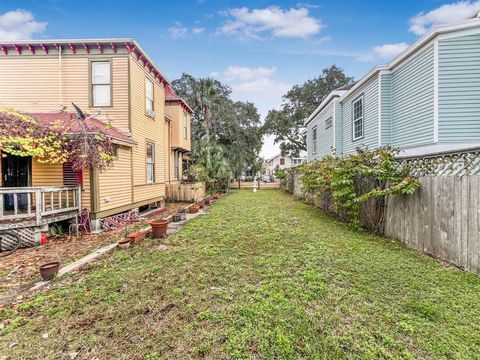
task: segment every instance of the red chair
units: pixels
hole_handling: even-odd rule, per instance
[[[88,233],[92,232],[91,231],[90,213],[87,209],[83,209],[77,216],[76,219],[76,223],[74,223],[70,224],[69,229],[69,234],[72,235],[72,230],[75,229],[75,235],[78,235],[80,231]]]

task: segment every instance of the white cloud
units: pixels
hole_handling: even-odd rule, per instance
[[[213,78],[216,78],[220,76],[220,73],[216,71],[209,73],[209,76]]]
[[[261,67],[253,68],[249,67],[229,66],[224,72],[225,78],[228,80],[249,80],[262,77],[269,77],[276,72],[277,68],[274,66],[270,68],[265,67]]]
[[[275,37],[290,38],[305,38],[317,34],[325,26],[321,21],[310,16],[308,8],[293,8],[284,10],[277,6],[272,6],[262,9],[249,9],[245,7],[232,9],[225,13],[234,18],[227,21],[217,32],[226,35],[237,35],[244,39],[261,39],[261,34],[270,34]]]
[[[469,1],[461,1],[450,4],[446,4],[428,12],[421,12],[409,20],[410,24],[409,31],[417,35],[423,35],[428,31],[430,27],[437,25],[451,23],[467,19],[470,16],[476,11],[480,9],[480,1]]]
[[[32,13],[29,11],[21,9],[16,10],[7,12],[0,15],[0,39],[8,41],[23,39],[30,39],[34,33],[41,33],[45,31],[48,22],[40,22],[36,21]]]
[[[399,43],[393,43],[374,46],[371,51],[357,56],[357,60],[368,62],[370,61],[383,60],[391,60],[403,51],[408,48],[408,44],[404,42]]]
[[[181,24],[176,24],[176,25],[169,28],[168,30],[171,35],[174,39],[179,38],[183,38],[187,36],[188,30],[187,28],[180,25]]]
[[[237,84],[232,84],[232,89],[235,91],[247,93],[264,93],[281,97],[290,89],[289,85],[273,80],[269,78],[261,78]]]
[[[400,42],[402,43],[393,43],[380,45],[376,46],[373,48],[373,52],[377,57],[381,59],[385,59],[389,60],[393,58],[408,48],[408,44],[404,42]]]
[[[204,32],[205,28],[204,28],[196,27],[198,28],[193,28],[192,30],[193,34],[200,34]]]

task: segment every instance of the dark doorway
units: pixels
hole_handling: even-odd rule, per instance
[[[31,177],[32,157],[23,157],[3,154],[1,165],[2,171],[2,187],[27,187],[31,185]],[[13,194],[4,194],[4,211],[13,211]],[[18,210],[25,210],[27,206],[27,193],[23,194],[18,194]]]

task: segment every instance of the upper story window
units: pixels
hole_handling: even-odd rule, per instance
[[[96,61],[91,63],[91,73],[92,95],[92,106],[112,106],[111,99],[111,61]]]
[[[188,135],[188,118],[186,113],[184,113],[183,122],[183,133],[184,139],[187,139]]]
[[[332,125],[332,117],[329,117],[329,118],[325,120],[325,129],[327,129],[331,127]]]
[[[145,91],[146,97],[146,114],[149,116],[154,117],[154,87],[153,83],[150,79],[146,78],[146,93]]]
[[[352,106],[353,116],[353,140],[361,139],[364,135],[364,127],[363,96],[353,102]]]
[[[317,128],[315,125],[312,129],[312,152],[314,155],[317,151]]]
[[[152,143],[148,143],[147,141],[146,156],[146,179],[147,183],[153,183],[154,181],[154,177],[155,157],[155,145]]]
[[[285,159],[284,158],[280,158],[280,165],[285,165]]]

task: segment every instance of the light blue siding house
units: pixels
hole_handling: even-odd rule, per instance
[[[318,160],[334,151],[338,156],[353,153],[358,146],[366,146],[371,149],[379,146],[390,145],[401,149],[401,157],[414,157],[437,153],[456,151],[469,148],[480,148],[480,18],[477,14],[471,18],[459,23],[439,26],[433,28],[388,64],[375,67],[365,76],[349,87],[333,91],[311,115],[306,121],[307,139],[307,161]],[[331,117],[333,126],[327,126]]]

